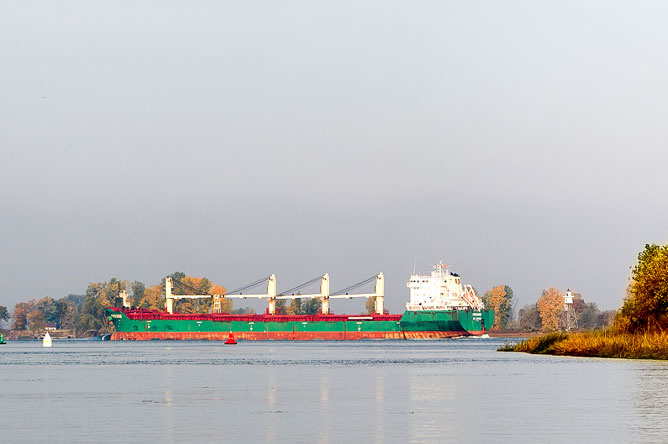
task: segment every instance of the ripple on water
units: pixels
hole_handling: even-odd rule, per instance
[[[162,343],[56,342],[51,350],[42,349],[39,343],[11,344],[0,349],[0,409],[3,413],[5,442],[37,442],[47,435],[54,441],[115,443],[133,441],[204,442],[232,441],[257,442],[310,441],[477,442],[663,442],[668,426],[663,419],[668,402],[667,364],[658,362],[551,357],[495,352],[503,340],[475,340],[445,341],[332,343],[242,343],[233,349],[214,342]]]

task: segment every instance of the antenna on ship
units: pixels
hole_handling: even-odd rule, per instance
[[[416,270],[417,256],[415,256],[414,265],[413,271],[413,275],[415,275],[416,274]]]

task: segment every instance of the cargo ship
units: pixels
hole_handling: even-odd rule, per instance
[[[459,275],[450,271],[448,266],[441,262],[434,266],[430,275],[412,274],[407,284],[409,291],[409,299],[404,314],[389,314],[384,309],[384,282],[382,273],[376,276],[375,293],[356,295],[346,293],[329,295],[329,278],[326,273],[322,278],[321,293],[317,295],[275,295],[275,276],[269,277],[267,295],[238,295],[245,298],[255,296],[269,298],[269,306],[265,314],[231,314],[215,312],[220,299],[234,295],[173,295],[171,278],[167,278],[165,311],[138,309],[127,306],[106,308],[108,322],[112,324],[115,330],[111,335],[111,340],[227,340],[231,331],[238,340],[352,340],[375,339],[434,339],[482,335],[492,326],[494,319],[494,310],[487,310],[471,285],[462,285]],[[376,313],[370,314],[348,315],[330,314],[329,309],[329,298],[351,298],[356,296],[375,298]],[[276,299],[292,299],[318,296],[322,302],[321,312],[313,315],[289,315],[276,312]],[[174,300],[182,298],[212,297],[213,312],[205,314],[188,314],[173,312]]]

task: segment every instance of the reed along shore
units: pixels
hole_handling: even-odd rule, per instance
[[[567,356],[616,358],[637,359],[651,359],[668,360],[668,334],[663,332],[655,333],[639,333],[633,334],[616,332],[609,330],[571,333],[557,332],[549,333],[514,344],[507,344],[501,347],[498,351],[506,351]]]

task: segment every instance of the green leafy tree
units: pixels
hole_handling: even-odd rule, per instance
[[[481,299],[484,305],[485,309],[495,309],[493,308],[492,299],[492,291],[487,289],[481,297]]]
[[[79,336],[83,333],[79,327],[79,319],[85,297],[84,295],[77,295],[71,294],[66,297],[62,298],[57,301],[64,307],[58,322],[61,328],[66,329],[74,330],[75,336]]]
[[[662,246],[648,243],[638,257],[638,262],[632,271],[632,282],[628,291],[627,297],[621,309],[617,322],[617,326],[625,331],[636,332],[646,331],[651,332],[668,330],[668,245]]]
[[[126,286],[127,282],[112,278],[109,282],[104,285],[104,301],[101,301],[106,308],[106,306],[121,307],[122,305],[122,298],[119,293],[123,290],[126,290]]]
[[[145,284],[139,281],[134,281],[130,286],[132,293],[132,305],[136,307],[139,306],[144,296],[146,289]]]
[[[103,325],[99,319],[87,313],[83,313],[80,318],[79,321],[78,329],[89,335],[97,335],[102,329]]]
[[[240,315],[249,314],[256,314],[256,310],[250,307],[242,307],[240,308],[234,309],[229,312],[232,314],[242,314]]]
[[[314,315],[318,313],[322,306],[322,302],[321,298],[318,297],[314,298],[310,298],[306,301],[301,304],[303,314]]]
[[[186,294],[181,284],[181,280],[186,277],[185,273],[177,271],[167,276],[172,278],[173,283],[174,287],[174,292],[180,294]],[[164,286],[165,284],[163,279],[160,284],[162,287],[163,294],[165,289]]]
[[[101,303],[100,299],[92,295],[88,295],[84,301],[79,320],[79,329],[88,334],[95,335],[106,332],[106,317],[104,311],[105,305]]]
[[[507,328],[512,320],[513,316],[513,309],[516,301],[513,300],[514,293],[512,288],[508,285],[504,285],[505,299],[504,305],[503,307],[505,319],[505,327],[503,328]]]
[[[0,306],[0,321],[7,321],[10,319],[10,315],[6,306]]]
[[[112,278],[109,282],[102,282],[90,283],[85,294],[86,298],[91,297],[95,298],[103,307],[122,307],[122,299],[120,296],[120,291],[125,289],[126,283],[118,280],[116,278]]]
[[[50,297],[44,297],[38,301],[35,305],[35,309],[39,311],[43,314],[44,319],[46,323],[54,323],[60,326],[62,318],[66,309],[66,303],[59,301],[57,301]]]
[[[512,315],[512,305],[513,291],[511,287],[507,285],[498,285],[485,292],[481,298],[484,304],[486,309],[493,309],[495,312],[495,318],[493,328],[498,329],[505,329],[509,328]]]
[[[287,300],[285,299],[276,299],[276,305],[277,313],[285,314],[286,312],[286,308]]]
[[[79,330],[79,315],[80,307],[72,303],[67,302],[63,302],[65,309],[62,317],[60,321],[60,327],[63,329],[69,329],[74,330],[76,336]]]

